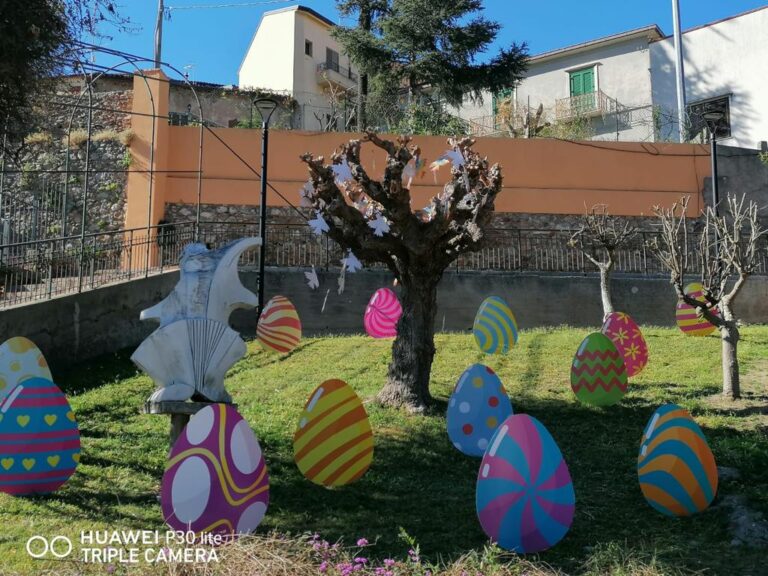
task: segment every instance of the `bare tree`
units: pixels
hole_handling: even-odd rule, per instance
[[[650,242],[650,247],[663,266],[670,271],[670,280],[680,301],[692,306],[700,317],[706,320],[719,329],[722,343],[723,395],[732,399],[740,398],[740,387],[737,348],[740,337],[738,322],[733,310],[733,303],[747,279],[755,270],[759,262],[760,239],[766,232],[759,223],[757,205],[752,201],[747,203],[743,195],[740,200],[729,194],[726,203],[726,213],[721,216],[710,206],[705,212],[703,228],[698,239],[697,255],[705,301],[699,301],[684,293],[685,275],[689,265],[688,242],[688,231],[686,217],[689,197],[685,197],[668,209],[657,206],[653,209],[661,225],[660,235]]]
[[[419,147],[409,145],[411,138],[403,136],[395,142],[381,139],[376,133],[368,131],[362,140],[351,140],[333,155],[333,165],[326,165],[323,158],[307,154],[301,157],[308,166],[313,189],[310,200],[312,206],[327,223],[329,236],[345,249],[350,249],[363,261],[385,263],[400,283],[403,313],[398,324],[387,381],[377,398],[384,404],[407,407],[414,412],[423,412],[432,400],[429,388],[431,366],[435,352],[434,337],[437,286],[444,272],[459,254],[477,249],[484,237],[483,229],[493,215],[495,198],[502,186],[501,168],[497,165],[489,166],[488,161],[472,150],[474,141],[468,138],[448,140],[455,160],[451,180],[424,210],[412,211],[410,190],[402,183],[405,165],[420,155]],[[370,178],[360,161],[361,145],[367,141],[388,153],[383,179],[379,182]],[[346,162],[351,172],[351,179],[339,184],[334,169]],[[384,234],[377,225],[383,221],[389,226]]]
[[[582,222],[580,227],[571,237],[568,244],[579,249],[585,257],[599,269],[601,297],[604,318],[614,312],[611,294],[610,277],[615,264],[614,256],[616,251],[625,246],[633,239],[637,232],[637,228],[624,219],[623,223],[619,218],[609,215],[607,205],[599,204],[594,206],[582,216]]]
[[[510,137],[519,138],[534,138],[538,136],[543,129],[551,125],[545,118],[545,110],[543,104],[539,104],[535,111],[530,107],[523,105],[517,105],[512,97],[503,100],[498,107],[498,118],[504,125]]]
[[[327,77],[327,71],[324,71],[324,78],[326,82],[326,86],[323,91],[325,108],[321,108],[319,112],[313,110],[313,114],[320,126],[320,130],[324,132],[343,131],[349,129],[354,122],[354,117],[356,110],[355,105],[351,98],[354,88],[346,89],[330,81]],[[342,128],[339,127],[339,121],[342,121]],[[348,117],[347,112],[351,113]]]

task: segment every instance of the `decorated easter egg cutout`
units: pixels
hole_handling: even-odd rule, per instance
[[[482,457],[489,444],[490,439],[500,423],[513,413],[512,406],[500,379],[491,368],[480,364],[474,364],[465,370],[458,381],[448,403],[447,416],[447,428],[449,439],[459,451],[469,456]]]
[[[694,307],[684,302],[679,302],[676,306],[676,322],[678,327],[684,334],[692,336],[706,336],[714,332],[717,328],[712,324],[703,318],[699,318]],[[705,302],[705,298],[703,294],[703,286],[699,283],[692,283],[687,285],[684,289],[685,294],[692,297],[698,301]],[[714,314],[719,315],[717,309],[713,309]]]
[[[63,392],[49,379],[36,377],[27,379],[16,385],[12,392],[0,401],[0,491],[18,496],[51,493],[61,487],[73,474],[80,459],[80,435],[75,416]]]
[[[29,379],[36,378],[53,379],[47,363],[42,353],[32,341],[24,337],[14,337],[5,341],[0,347],[0,400],[10,394],[17,384]]]
[[[328,487],[350,484],[363,476],[372,463],[374,443],[369,419],[360,399],[351,387],[341,380],[333,380],[324,382],[312,392],[300,417],[293,441],[295,463],[303,475],[312,482]]]
[[[402,308],[396,294],[391,290],[387,288],[381,288],[376,291],[371,298],[366,308],[363,321],[365,330],[368,335],[374,338],[384,338],[395,337],[397,334],[397,324],[402,314]]]
[[[570,379],[572,389],[580,401],[596,406],[607,406],[615,404],[621,400],[627,391],[627,376],[626,367],[621,355],[611,340],[602,333],[595,332],[587,336],[580,345],[572,362]]]
[[[655,411],[645,429],[637,462],[638,477],[643,495],[651,506],[663,514],[671,516],[688,516],[706,509],[715,497],[718,485],[718,475],[715,459],[702,431],[687,410],[677,405],[667,404]]]
[[[257,338],[259,342],[266,351],[280,353],[289,353],[297,347],[301,338],[301,323],[296,309],[287,298],[278,295],[269,300],[260,315],[257,326]]]
[[[212,404],[204,408],[192,417],[171,449],[161,486],[161,506],[165,521],[173,530],[211,533],[226,536],[253,532],[264,518],[269,502],[269,476],[259,442],[248,424],[234,407],[224,404]]]
[[[473,325],[473,335],[480,350],[487,354],[507,354],[518,341],[518,328],[514,315],[506,303],[502,298],[493,296],[484,300],[478,310]]]
[[[624,361],[628,377],[632,377],[641,372],[648,362],[648,347],[639,327],[629,315],[621,312],[612,312],[605,320],[601,331],[611,340],[621,355]]]
[[[502,548],[518,553],[531,553],[543,551],[553,546],[565,536],[571,525],[575,510],[575,493],[567,465],[555,441],[544,425],[535,418],[525,414],[509,416],[497,429],[481,462],[476,488],[476,509],[481,526],[485,533]]]

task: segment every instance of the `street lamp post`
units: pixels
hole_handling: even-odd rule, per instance
[[[266,230],[267,208],[267,174],[268,152],[269,125],[272,115],[278,106],[278,102],[270,98],[258,98],[252,102],[261,115],[262,121],[262,147],[261,180],[260,210],[259,233],[261,239],[259,265],[258,308],[259,316],[264,308],[265,265],[266,253]]]
[[[718,184],[718,169],[717,158],[716,135],[716,130],[718,122],[723,119],[724,115],[723,111],[714,110],[704,112],[702,116],[706,123],[708,128],[711,153],[712,187],[712,195],[713,207],[716,217],[718,214],[719,195]]]

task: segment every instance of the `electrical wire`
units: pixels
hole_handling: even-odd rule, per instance
[[[266,5],[294,2],[296,0],[262,0],[262,1],[239,3],[213,4],[203,5],[193,5],[171,6],[165,7],[165,11],[169,13],[174,10],[206,9],[227,8],[235,8],[254,7]]]

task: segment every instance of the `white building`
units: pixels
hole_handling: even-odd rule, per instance
[[[345,96],[356,89],[357,77],[348,57],[342,53],[341,47],[331,35],[335,23],[308,7],[296,5],[264,13],[238,72],[240,87],[248,89],[265,89],[291,95],[298,103],[296,126],[306,130],[343,129],[345,120],[350,117],[351,109],[345,110]]]
[[[519,132],[524,118],[535,113],[540,104],[544,109],[542,122],[561,123],[577,119],[588,124],[590,137],[601,140],[644,141],[678,140],[673,37],[662,34],[658,26],[653,25],[536,55],[531,58],[526,76],[518,85],[499,95],[485,95],[481,102],[466,101],[454,114],[468,121],[472,132],[479,135],[508,135],[507,119]],[[753,148],[768,137],[768,6],[683,32],[685,79],[691,139],[702,132],[701,111],[709,107],[716,107],[724,112],[724,118],[718,130],[718,138],[725,144]]]
[[[768,6],[748,12],[685,31],[683,41],[686,101],[690,126],[689,132],[692,137],[702,129],[701,112],[709,108],[716,108],[724,113],[724,118],[718,128],[718,141],[727,145],[758,149],[760,141],[768,140]],[[651,44],[651,69],[653,93],[653,103],[658,109],[676,119],[677,114],[674,41],[671,36]],[[673,140],[677,134],[677,124],[674,120],[671,125],[671,135],[660,134]]]

